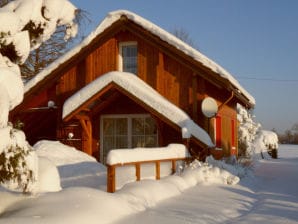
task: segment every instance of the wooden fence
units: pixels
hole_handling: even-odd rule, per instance
[[[190,158],[173,158],[157,160],[143,161],[132,162],[124,163],[120,163],[111,165],[107,165],[107,192],[108,192],[112,193],[116,191],[116,169],[117,167],[130,166],[134,166],[135,168],[136,181],[140,181],[141,179],[141,164],[155,164],[155,179],[158,180],[160,179],[160,167],[161,163],[166,162],[171,162],[172,166],[171,169],[173,175],[176,171],[176,162],[179,161],[186,161]]]

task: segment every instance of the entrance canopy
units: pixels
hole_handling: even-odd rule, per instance
[[[170,102],[162,96],[155,90],[139,78],[134,74],[122,72],[111,72],[99,77],[81,89],[68,99],[65,102],[63,106],[63,112],[62,117],[64,121],[68,121],[87,107],[93,104],[98,97],[112,88],[115,88],[119,91],[147,109],[153,114],[163,120],[171,123],[181,128],[182,136],[184,138],[194,137],[195,138],[204,144],[211,147],[214,145],[206,131],[197,125],[185,112],[175,105]]]

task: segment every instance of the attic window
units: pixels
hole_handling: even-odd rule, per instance
[[[137,61],[137,57],[138,53],[137,46],[137,42],[121,42],[119,45],[119,70],[125,72],[129,72],[135,74],[137,74],[137,68],[138,70]]]

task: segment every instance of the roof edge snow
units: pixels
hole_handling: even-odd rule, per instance
[[[182,132],[183,138],[189,138],[193,136],[206,145],[212,147],[214,145],[210,137],[207,132],[197,125],[185,112],[175,105],[170,102],[162,96],[151,87],[142,80],[135,75],[130,73],[120,72],[109,72],[104,75],[99,77],[84,87],[69,98],[65,102],[63,106],[62,118],[64,119],[72,114],[72,113],[89,99],[95,95],[112,82],[116,84],[124,89],[135,97],[140,100],[148,106],[172,122],[180,127]]]
[[[55,61],[41,72],[25,84],[25,93],[27,92],[46,77],[59,66],[76,54],[80,52],[80,50],[88,45],[93,39],[104,31],[109,27],[115,22],[121,19],[122,16],[126,16],[130,20],[139,25],[150,32],[159,37],[164,41],[175,47],[186,54],[210,69],[222,77],[228,80],[241,93],[246,97],[251,105],[255,105],[255,100],[253,96],[248,93],[232,75],[219,65],[198,51],[163,29],[149,21],[129,11],[123,10],[116,11],[110,12],[94,31],[79,44],[71,50]]]

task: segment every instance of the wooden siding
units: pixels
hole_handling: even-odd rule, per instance
[[[219,106],[223,104],[219,113],[222,119],[222,145],[224,149],[225,155],[229,155],[231,146],[234,145],[237,147],[237,143],[231,143],[233,134],[237,140],[237,134],[236,127],[231,127],[232,120],[236,121],[236,104],[237,102],[235,98],[223,105],[226,101],[231,95],[231,87],[226,80],[222,81],[208,69],[195,62],[191,65],[189,57],[183,58],[183,54],[167,44],[145,32],[139,33],[128,26],[112,32],[108,33],[110,36],[105,35],[101,38],[96,38],[96,43],[93,41],[89,48],[84,50],[82,57],[76,56],[75,61],[71,61],[70,65],[65,65],[67,69],[61,69],[62,73],[48,88],[34,98],[34,105],[44,105],[49,99],[54,99],[58,106],[57,117],[52,118],[52,122],[57,122],[58,133],[64,133],[61,122],[61,112],[63,104],[67,98],[98,77],[108,72],[118,70],[118,47],[120,42],[135,41],[138,46],[138,76],[162,95],[171,102],[183,110],[208,132],[214,140],[214,119],[208,119],[204,117],[201,111],[201,104],[204,98],[208,96],[213,97],[217,102]],[[93,120],[92,133],[92,154],[96,154],[98,149],[99,127],[99,116],[103,113],[123,113],[123,109],[119,110],[116,104],[110,104],[104,107],[94,108],[96,112],[91,119]],[[157,119],[159,129],[162,131],[160,135],[160,145],[163,146],[169,143],[182,141],[181,133],[169,125]],[[131,113],[145,109],[133,102],[132,106],[122,102],[130,102],[130,99],[124,99],[119,98],[115,98],[116,102]],[[27,108],[32,105],[27,99],[28,104],[22,107]],[[61,134],[61,139],[65,139],[65,134]],[[81,132],[79,138],[85,138]],[[233,133],[230,129],[235,128]]]
[[[62,102],[74,93],[80,89],[87,84],[91,82],[101,75],[111,71],[117,70],[117,62],[116,50],[117,52],[116,42],[114,38],[107,41],[102,45],[88,54],[86,58],[82,58],[81,61],[65,73],[60,79],[59,83],[57,87],[57,95],[62,98]]]

